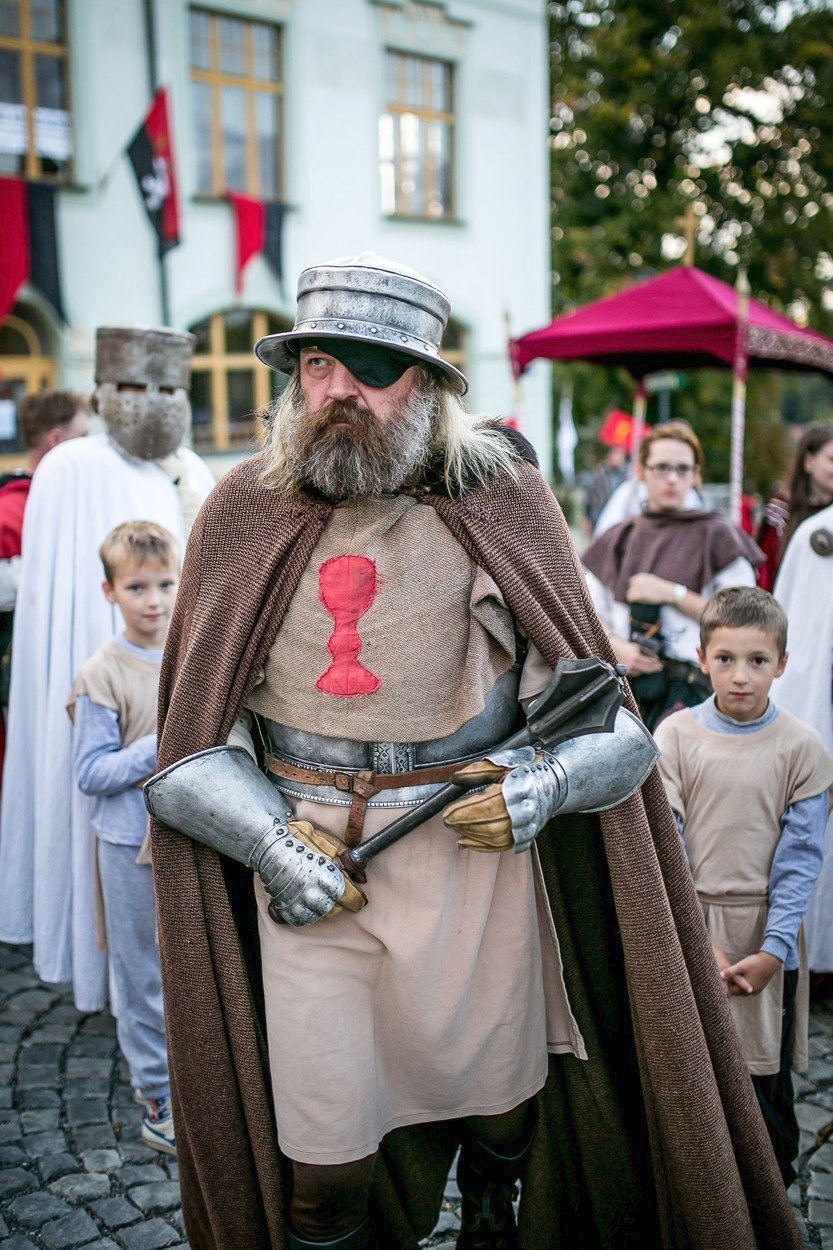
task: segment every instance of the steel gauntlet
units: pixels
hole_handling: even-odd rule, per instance
[[[292,827],[284,823],[275,825],[262,839],[253,852],[248,864],[259,876],[270,899],[269,914],[277,913],[291,925],[300,926],[314,923],[332,910],[345,892],[344,876],[331,858],[319,853],[293,833]]]
[[[617,714],[613,733],[586,734],[560,743],[552,750],[534,754],[529,748],[498,753],[464,769],[454,778],[464,785],[494,783],[451,804],[444,812],[444,821],[460,835],[460,846],[481,851],[527,850],[536,836],[555,815],[576,812],[598,812],[615,806],[634,794],[643,784],[659,756],[655,742],[641,721],[623,708]]]
[[[290,822],[291,810],[283,797],[259,770],[249,754],[240,747],[216,747],[187,758],[156,775],[144,786],[145,805],[156,820],[258,872],[270,900],[270,913],[294,926],[310,925],[328,914],[343,899],[348,883],[331,856],[341,844],[304,822]]]

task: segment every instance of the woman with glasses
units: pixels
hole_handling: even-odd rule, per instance
[[[708,599],[725,587],[755,584],[755,568],[764,558],[755,543],[718,512],[684,508],[687,493],[702,482],[703,454],[699,440],[685,422],[669,422],[648,432],[641,446],[637,472],[647,491],[646,511],[609,529],[587,549],[583,558],[590,594],[619,661],[627,666],[630,683],[646,724],[652,729],[669,711],[697,704],[711,693],[710,683],[698,666],[699,620]]]

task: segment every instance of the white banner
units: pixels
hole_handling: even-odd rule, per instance
[[[57,161],[68,161],[72,154],[72,132],[70,114],[64,110],[38,107],[35,111],[35,134],[36,148],[39,155]]]
[[[575,463],[574,454],[579,439],[574,422],[573,413],[573,393],[572,384],[567,384],[562,391],[558,410],[559,423],[557,442],[558,463],[565,485],[572,487],[575,483]]]
[[[20,155],[25,154],[28,148],[27,119],[27,111],[24,105],[5,102],[0,102],[0,152],[7,154]]]

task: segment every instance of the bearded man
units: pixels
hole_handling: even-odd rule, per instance
[[[463,408],[464,376],[438,353],[450,306],[440,290],[411,270],[367,253],[305,270],[294,330],[259,341],[259,358],[291,374],[261,453],[234,469],[213,492],[192,533],[161,680],[161,773],[148,784],[183,1208],[193,1250],[265,1247],[412,1250],[434,1227],[451,1159],[460,1146],[461,1250],[649,1247],[800,1247],[800,1240],[739,1052],[673,820],[653,770],[654,746],[635,716],[620,710],[611,733],[571,739],[551,750],[496,752],[567,657],[612,656],[588,597],[562,517],[525,441]],[[474,789],[373,859],[364,888],[346,871],[345,846],[355,848],[450,780]],[[524,1178],[517,1227],[512,1198]]]

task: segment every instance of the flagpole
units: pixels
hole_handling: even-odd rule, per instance
[[[504,311],[504,324],[510,363],[513,379],[513,403],[516,410],[520,411],[522,404],[522,392],[520,378],[512,354],[513,335],[512,334],[511,315],[507,307]]]
[[[731,411],[730,498],[730,518],[738,526],[741,522],[741,499],[743,487],[745,420],[747,384],[747,369],[748,309],[750,289],[745,267],[740,267],[736,283],[737,307],[736,338],[733,371],[733,385]]]
[[[514,352],[514,341],[512,333],[511,316],[507,307],[504,311],[503,317],[506,337],[509,362],[513,380],[513,407],[511,416],[506,419],[506,423],[520,431],[524,426],[523,413],[523,395],[517,363]]]
[[[144,0],[144,17],[147,51],[147,63],[151,100],[155,95],[158,85],[155,17],[154,0]],[[163,326],[171,325],[169,290],[165,258],[160,239],[158,250],[158,255],[161,313]]]

